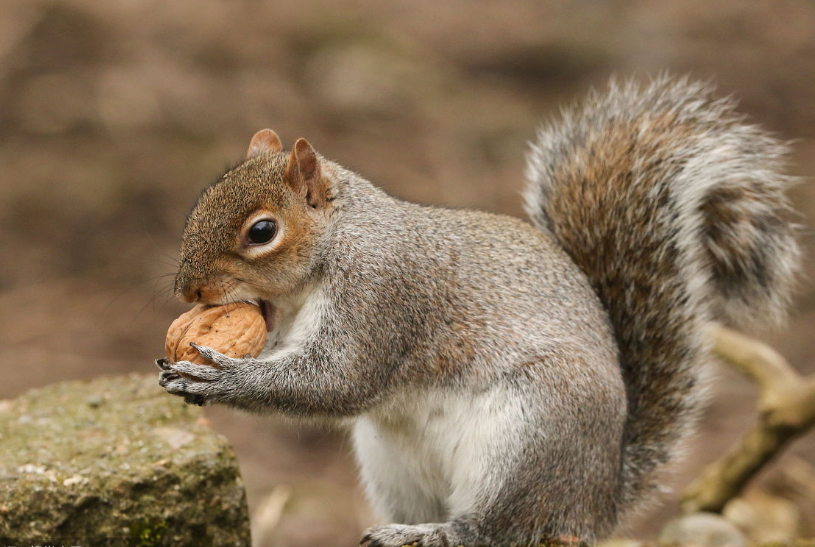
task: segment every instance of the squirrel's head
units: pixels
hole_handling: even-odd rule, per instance
[[[255,134],[251,141],[245,161],[227,172],[204,192],[188,218],[182,239],[179,268],[175,281],[175,295],[184,301],[215,304],[244,300],[260,301],[273,299],[296,291],[309,277],[315,266],[320,236],[324,232],[333,207],[334,185],[322,160],[306,139],[297,139],[290,153],[283,151],[280,139],[272,130],[265,129]]]

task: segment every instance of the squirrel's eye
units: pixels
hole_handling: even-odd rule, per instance
[[[249,241],[253,244],[263,244],[272,240],[276,232],[276,226],[273,220],[260,220],[251,226],[247,235]]]

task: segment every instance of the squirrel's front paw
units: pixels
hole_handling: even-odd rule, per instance
[[[159,385],[165,389],[168,393],[184,397],[185,403],[202,406],[208,402],[206,396],[202,394],[192,392],[198,390],[197,386],[200,382],[196,381],[193,377],[185,377],[180,375],[185,373],[188,365],[196,366],[191,363],[183,361],[176,363],[171,363],[165,359],[157,359],[156,364],[161,370],[159,376]]]
[[[228,401],[237,391],[235,371],[251,359],[233,359],[204,346],[194,345],[195,349],[202,355],[218,366],[199,365],[188,361],[180,361],[173,363],[166,359],[156,359],[156,364],[160,370],[159,383],[168,393],[183,397],[188,404],[202,405]]]

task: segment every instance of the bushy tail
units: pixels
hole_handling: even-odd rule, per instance
[[[787,207],[783,192],[790,179],[780,173],[786,148],[735,113],[733,101],[713,99],[707,86],[663,77],[643,89],[632,83],[611,85],[606,95],[591,94],[586,102],[564,112],[561,123],[542,129],[528,159],[527,211],[537,227],[551,234],[586,273],[609,314],[619,344],[622,369],[628,392],[629,416],[625,429],[622,509],[630,509],[658,486],[658,472],[671,460],[694,421],[699,405],[699,367],[708,355],[706,328],[712,319],[743,327],[775,322],[783,318],[800,258],[792,227],[784,218]]]

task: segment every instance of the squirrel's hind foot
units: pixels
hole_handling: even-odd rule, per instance
[[[391,525],[372,527],[367,530],[360,544],[367,544],[367,547],[400,547],[411,545],[418,547],[455,547],[460,543],[452,540],[449,533],[449,526],[445,524],[429,524],[409,525],[391,524]]]

